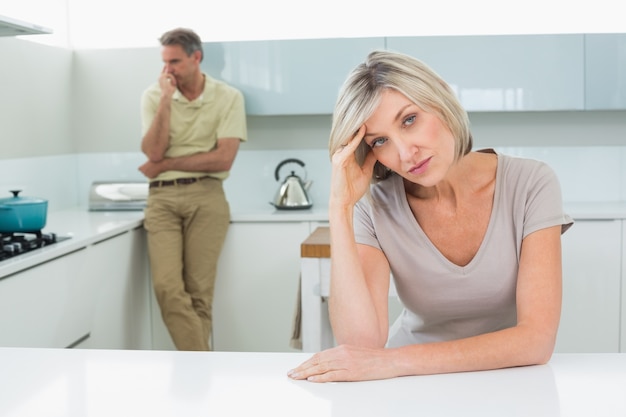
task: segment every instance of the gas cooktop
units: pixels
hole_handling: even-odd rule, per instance
[[[46,233],[39,231],[33,231],[35,232],[12,233],[0,233],[0,261],[8,259],[63,241],[71,238],[71,236],[59,236],[54,233]]]

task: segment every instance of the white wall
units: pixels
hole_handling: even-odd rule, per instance
[[[66,49],[48,46],[10,37],[0,37],[0,159],[30,157],[36,156],[69,153],[74,151],[70,133],[70,105],[72,52]]]
[[[139,151],[131,152],[105,152],[50,156],[31,158],[0,160],[0,196],[9,196],[8,189],[23,189],[23,195],[33,196],[49,199],[49,210],[58,210],[79,206],[87,206],[88,192],[91,182],[99,180],[127,180],[144,181],[137,169],[144,157]],[[543,160],[553,168],[560,180],[565,202],[605,202],[626,201],[626,146],[497,146],[496,150],[506,154]],[[274,179],[274,171],[279,162],[287,158],[299,158],[307,165],[303,170],[294,164],[293,168],[297,175],[313,181],[310,191],[316,208],[327,206],[330,178],[330,163],[326,149],[278,150],[243,150],[239,152],[229,178],[225,181],[225,190],[233,212],[243,213],[271,211],[270,202],[288,171],[287,167],[281,171],[280,183]]]

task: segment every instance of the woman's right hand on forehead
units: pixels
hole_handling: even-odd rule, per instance
[[[376,160],[372,152],[368,153],[362,166],[359,165],[356,159],[355,152],[362,141],[366,131],[365,126],[361,126],[354,136],[350,138],[340,147],[335,151],[331,158],[332,166],[331,184],[330,201],[331,205],[347,207],[352,206],[367,192],[370,184],[374,166]]]

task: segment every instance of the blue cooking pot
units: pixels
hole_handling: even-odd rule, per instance
[[[46,224],[47,216],[47,200],[30,197],[19,197],[20,190],[12,190],[13,197],[0,198],[0,233],[7,233],[34,232],[42,230]]]

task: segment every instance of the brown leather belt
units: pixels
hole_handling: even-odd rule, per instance
[[[161,180],[153,181],[149,183],[149,188],[162,187],[170,186],[175,185],[186,185],[195,183],[202,180],[213,178],[210,176],[204,176],[202,177],[180,178],[172,180]]]

